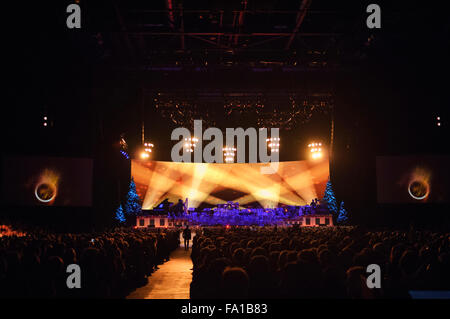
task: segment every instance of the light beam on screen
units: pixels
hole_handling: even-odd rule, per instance
[[[286,179],[288,178],[291,171],[297,171],[298,169],[303,167],[300,162],[281,162],[279,165],[278,173],[270,175],[263,175],[262,179],[258,178],[259,174],[259,166],[254,168],[253,173],[249,173],[248,186],[250,195],[246,195],[238,199],[239,203],[246,204],[252,202],[257,201],[264,207],[271,207],[279,203],[289,205],[303,205],[307,203],[293,191],[296,191],[286,183]],[[310,188],[310,180],[305,180],[302,186]],[[254,183],[255,179],[262,182]]]
[[[231,166],[223,164],[195,163],[184,163],[184,169],[190,171],[189,175],[192,180],[187,180],[183,183],[175,187],[170,191],[178,196],[189,198],[189,207],[196,207],[203,202],[208,204],[215,205],[226,202],[226,201],[210,195],[215,189],[222,188],[224,187],[225,180],[229,177]],[[197,165],[203,167],[199,170],[196,169]]]
[[[37,200],[42,203],[49,205],[53,204],[57,196],[58,190],[59,174],[56,172],[49,169],[46,169],[41,173],[34,189],[34,193]]]
[[[414,199],[420,201],[426,201],[430,193],[430,181],[431,175],[428,170],[421,168],[416,167],[410,176],[409,181],[407,188],[408,194]]]
[[[203,178],[207,175],[208,170],[210,170],[209,164],[205,163],[194,164],[194,172],[192,180],[191,187],[186,197],[189,198],[189,207],[197,208],[202,202],[206,200],[212,188],[208,189],[205,182],[205,187],[199,189],[202,185]]]
[[[304,204],[309,204],[312,199],[323,197],[326,182],[329,175],[329,168],[328,161],[323,161],[311,166],[311,161],[306,161],[298,163],[301,167],[300,172],[294,173],[285,172],[286,177],[285,181],[292,189],[304,199]],[[285,170],[292,170],[288,166]]]
[[[268,208],[269,207],[273,207],[278,204],[279,200],[279,189],[277,193],[277,190],[273,191],[271,187],[271,189],[260,189],[255,195],[255,196],[262,207]]]
[[[244,204],[257,200],[263,207],[268,207],[276,205],[278,203],[289,205],[303,205],[307,202],[302,198],[314,198],[315,192],[308,172],[302,173],[303,172],[298,173],[298,169],[305,170],[309,169],[306,165],[302,165],[302,162],[281,162],[279,165],[279,169],[277,174],[267,175],[263,175],[263,178],[258,179],[259,171],[259,166],[253,172],[254,174],[249,173],[249,178],[248,185],[250,196],[245,196],[238,200]],[[289,174],[291,174],[290,178],[293,179],[303,176],[308,176],[308,178],[300,178],[299,183],[300,187],[309,190],[309,196],[303,196],[301,197],[294,193],[294,191],[299,191],[299,187],[295,188],[285,182],[289,179]],[[254,183],[254,179],[263,181],[261,183]],[[294,171],[294,175],[292,175],[292,171]]]
[[[157,204],[166,198],[173,202],[182,199],[189,198],[189,207],[195,207],[203,201],[213,204],[219,204],[221,200],[210,195],[211,190],[215,188],[217,184],[203,181],[204,177],[208,175],[208,180],[217,181],[219,176],[209,174],[213,171],[208,168],[209,164],[191,163],[153,162],[141,163],[133,160],[132,169],[133,175],[137,183],[142,183],[148,186],[143,203],[143,209],[150,209]]]
[[[207,165],[209,165],[205,163],[183,163],[185,164],[177,167],[178,173],[181,178],[177,183],[171,190],[171,193],[177,196],[182,199],[189,198],[189,207],[193,207],[196,208],[204,199],[208,197],[209,193],[205,193],[204,189],[200,189],[204,177],[208,169]]]
[[[146,193],[144,194],[139,193],[141,200],[144,196],[142,208],[145,209],[151,209],[157,203],[158,199],[168,192],[175,182],[172,170],[168,169],[164,162],[154,162],[156,161],[144,162],[132,160],[132,175],[137,185],[152,185],[152,187],[148,187]]]
[[[314,198],[322,196],[328,176],[328,161],[324,160],[319,162],[311,160],[306,161],[284,162],[279,163],[279,171],[275,174],[261,174],[260,168],[263,163],[237,163],[233,164],[156,162],[139,163],[139,161],[132,161],[132,173],[144,199],[143,209],[151,209],[167,197],[172,203],[180,199],[189,198],[189,207],[197,207],[203,203],[211,205],[216,205],[230,200],[237,201],[242,205],[258,201],[263,207],[274,207],[279,204],[294,205],[303,205],[308,203]],[[233,192],[225,192],[229,189]]]
[[[226,189],[228,188],[238,190],[235,188],[229,187],[229,181],[231,177],[232,173],[232,168],[235,164],[209,164],[207,172],[204,179],[206,183],[202,184],[202,188],[206,193],[210,193],[215,190]],[[203,200],[206,203],[215,205],[226,202],[226,200],[218,198],[213,198],[209,196]]]
[[[269,175],[261,174],[260,170],[261,164],[250,163],[252,164],[233,164],[233,169],[230,175],[224,184],[224,187],[235,189],[248,194],[237,199],[234,201],[238,201],[242,205],[257,201],[263,206],[268,205],[272,202],[281,202],[279,195],[281,188],[279,176],[276,174]],[[265,193],[267,195],[271,194],[269,199],[263,197],[257,194]]]
[[[155,184],[150,183],[148,191],[151,191],[151,200],[149,203],[149,209],[168,197],[170,202],[175,202],[179,199],[184,200],[189,193],[189,188],[188,186],[191,182],[194,171],[193,172],[194,166],[189,163],[182,163],[160,162],[156,162],[161,169],[163,174],[157,176],[160,181],[159,183]],[[158,187],[161,183],[166,184],[162,192]],[[192,201],[190,197],[188,201]]]
[[[176,171],[175,177],[176,181],[172,186],[168,192],[172,196],[166,196],[172,201],[188,198],[189,200],[189,207],[193,207],[195,208],[202,202],[212,202],[217,203],[217,198],[212,198],[209,193],[216,187],[217,181],[221,179],[217,176],[211,176],[212,168],[206,163],[176,163],[182,165],[171,165],[170,167]],[[164,199],[159,197],[158,201]]]

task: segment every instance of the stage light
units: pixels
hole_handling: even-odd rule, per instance
[[[308,144],[308,148],[310,148],[311,157],[312,159],[316,159],[321,158],[323,154],[322,153],[322,143],[320,142],[316,142]]]
[[[197,147],[196,146],[196,142],[200,141],[197,139],[199,138],[193,137],[189,138],[185,138],[185,141],[187,141],[187,143],[185,143],[185,147],[187,152],[193,152],[193,148]]]
[[[280,139],[279,137],[277,138],[267,138],[266,141],[269,142],[268,146],[271,150],[271,152],[279,152],[280,143]]]
[[[46,128],[47,124],[46,121],[45,123],[44,121],[43,126],[45,126]]]
[[[225,161],[226,163],[230,163],[234,162],[235,155],[236,149],[237,148],[231,147],[227,147],[223,148],[224,155],[225,157]]]
[[[152,143],[146,142],[144,144],[144,148],[140,155],[141,159],[146,159],[150,158],[151,153],[154,146]]]

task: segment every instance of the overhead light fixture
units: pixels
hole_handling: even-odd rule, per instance
[[[314,159],[318,159],[322,157],[323,156],[322,149],[322,143],[320,142],[316,142],[308,144],[308,148],[310,148],[311,158]]]

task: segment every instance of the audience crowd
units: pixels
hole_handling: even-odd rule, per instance
[[[20,236],[0,236],[0,298],[18,297],[63,298],[122,298],[136,288],[146,283],[149,275],[157,269],[158,265],[168,260],[171,252],[179,246],[179,231],[169,230],[147,229],[143,230],[119,228],[108,232],[75,234],[71,233],[60,234],[41,231],[28,232]],[[68,289],[66,281],[70,273],[65,272],[69,264],[79,264],[81,271],[81,289]]]
[[[190,298],[365,298],[410,298],[409,292],[416,290],[450,290],[450,233],[414,230],[404,231],[367,231],[357,227],[280,228],[274,227],[208,227],[196,229],[191,256],[193,263],[193,278],[190,289]],[[52,233],[41,231],[16,232],[3,227],[0,239],[0,298],[19,297],[60,298],[123,298],[136,288],[147,283],[148,278],[169,256],[180,244],[179,230],[172,230],[120,228],[99,233]],[[71,264],[78,264],[82,270],[81,289],[68,289],[66,281],[68,276],[67,266]],[[367,271],[367,265],[378,264],[381,271],[381,289],[369,289],[366,282],[371,273]]]
[[[366,231],[353,227],[287,228],[222,228],[205,228],[194,237],[191,257],[193,261],[193,280],[191,284],[191,298],[361,298],[365,299],[378,298],[409,298],[411,290],[450,290],[450,266],[449,245],[450,234],[425,231]],[[369,264],[379,265],[381,272],[381,289],[369,289],[366,282],[371,273],[366,271]]]

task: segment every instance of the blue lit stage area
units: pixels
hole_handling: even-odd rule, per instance
[[[329,176],[329,164],[327,158],[276,163],[278,168],[274,174],[264,174],[261,169],[268,164],[256,163],[233,164],[199,163],[181,163],[154,161],[132,161],[131,173],[136,184],[136,190],[142,202],[143,212],[137,216],[136,227],[173,227],[187,224],[199,226],[225,225],[230,226],[264,226],[269,225],[288,226],[292,225],[309,226],[333,226],[333,218],[326,203],[322,201]]]
[[[161,209],[162,215],[148,214],[143,214],[137,217],[137,227],[170,227],[183,226],[187,224],[193,226],[217,226],[221,225],[228,226],[292,226],[294,225],[311,227],[324,226],[333,226],[333,217],[325,205],[314,204],[313,205],[297,206],[289,206],[273,208],[247,208],[239,209],[238,203],[232,203],[221,205],[212,209],[207,208],[199,211],[193,209],[189,211],[178,214],[170,212],[166,214]]]

